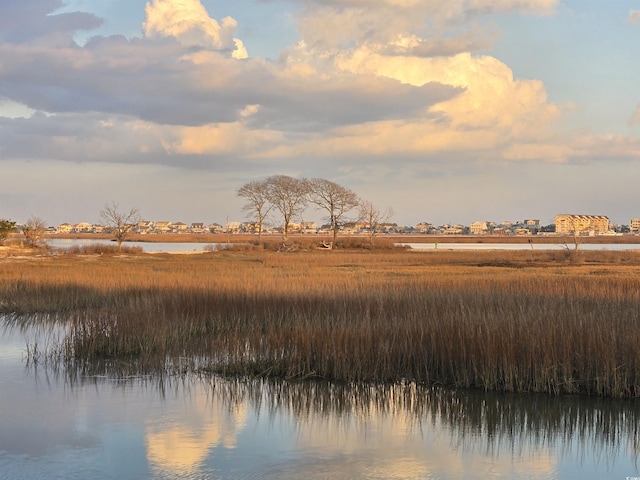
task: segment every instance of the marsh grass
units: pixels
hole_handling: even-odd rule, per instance
[[[565,262],[554,252],[445,252],[417,253],[390,251],[302,251],[284,254],[268,251],[218,251],[200,255],[65,256],[3,262],[0,274],[0,312],[26,316],[36,314],[68,320],[69,333],[57,350],[68,364],[88,373],[108,370],[115,365],[132,373],[177,372],[186,371],[287,378],[319,378],[334,381],[388,383],[400,381],[514,392],[576,393],[618,397],[637,397],[640,393],[640,269],[637,254],[626,252],[585,252],[579,265]]]
[[[74,245],[64,248],[60,248],[55,251],[59,254],[78,255],[106,255],[139,254],[143,252],[143,248],[139,246],[133,246],[123,245],[120,247],[114,244],[94,243],[96,244],[82,245]]]

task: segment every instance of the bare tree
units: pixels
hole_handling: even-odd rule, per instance
[[[302,212],[306,206],[307,198],[306,182],[286,175],[274,175],[265,180],[267,187],[267,200],[282,214],[283,220],[283,234],[285,243],[288,239],[289,227],[294,217]]]
[[[370,245],[374,246],[374,240],[382,225],[388,222],[393,215],[393,210],[389,208],[382,210],[377,207],[370,201],[362,201],[360,205],[360,220],[365,223],[368,224]]]
[[[571,249],[565,238],[563,247],[566,252],[567,258],[572,262],[577,262],[580,256],[580,247],[582,240],[582,235],[588,231],[588,223],[584,222],[584,216],[571,214],[572,215],[567,215],[566,222],[569,230],[568,232],[571,236],[571,241],[573,244],[573,249]]]
[[[260,181],[252,181],[242,186],[237,192],[237,196],[244,198],[246,202],[242,209],[248,212],[249,216],[255,223],[257,227],[259,241],[261,238],[265,220],[267,216],[273,207],[269,202],[269,186],[266,180]]]
[[[333,237],[333,242],[335,243],[339,229],[344,225],[347,213],[359,206],[361,202],[356,193],[351,190],[331,181],[320,178],[316,178],[306,181],[309,201],[327,212]]]
[[[115,202],[111,202],[110,204],[106,204],[104,208],[100,213],[100,217],[112,235],[117,244],[119,249],[121,249],[121,245],[134,228],[137,223],[141,220],[138,209],[135,207],[126,212],[119,210],[119,204]]]
[[[27,221],[26,223],[22,228],[22,232],[25,238],[26,243],[30,246],[36,248],[42,247],[46,245],[44,237],[46,232],[46,225],[45,221],[36,215],[32,215]]]

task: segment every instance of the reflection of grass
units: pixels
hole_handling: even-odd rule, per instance
[[[536,450],[554,449],[561,445],[565,452],[572,451],[581,456],[610,461],[621,455],[630,454],[635,460],[640,449],[639,413],[634,403],[610,399],[573,396],[522,395],[439,388],[425,388],[412,383],[373,386],[358,384],[329,384],[321,382],[282,382],[274,379],[240,383],[217,383],[218,394],[230,400],[248,398],[257,401],[253,408],[259,408],[265,403],[269,412],[284,412],[293,416],[303,424],[314,418],[335,422],[335,429],[343,432],[342,422],[351,423],[354,417],[367,421],[393,416],[393,422],[405,435],[413,430],[422,430],[423,424],[442,425],[450,429],[455,440],[451,443],[466,450],[497,454],[532,447]]]
[[[319,377],[332,380],[384,382],[402,380],[496,390],[586,394],[628,397],[640,395],[640,280],[637,253],[584,251],[581,265],[566,264],[560,252],[333,252],[229,252],[198,255],[72,256],[5,261],[0,272],[0,311],[22,314],[49,313],[71,318],[71,332],[60,350],[68,360],[88,370],[118,365],[140,372],[199,369],[203,371],[298,378]]]

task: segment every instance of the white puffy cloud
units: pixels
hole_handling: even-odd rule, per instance
[[[627,21],[632,24],[640,24],[640,10],[631,10],[629,14]]]
[[[214,19],[210,17],[200,0],[154,0],[147,4],[145,9],[146,19],[143,25],[144,36],[151,37],[160,36],[176,38],[182,45],[202,47],[231,52],[232,57],[239,59],[246,58],[248,55],[242,41],[233,37],[237,24],[236,20],[230,17],[224,17],[220,23]]]
[[[332,71],[335,79],[347,74],[373,80],[387,79],[418,88],[439,87],[454,89],[455,93],[424,107],[419,116],[365,121],[332,129],[327,135],[320,134],[294,145],[284,145],[273,155],[312,155],[316,156],[365,155],[399,155],[415,157],[448,153],[473,152],[474,158],[511,158],[507,149],[514,142],[525,144],[551,142],[551,128],[561,117],[561,107],[549,102],[544,84],[537,80],[517,80],[508,66],[491,56],[475,56],[465,53],[449,56],[425,57],[402,55],[386,55],[365,46],[318,58],[302,43],[288,52],[287,60],[293,65],[303,64],[323,72]]]

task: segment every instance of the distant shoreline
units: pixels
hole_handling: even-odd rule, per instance
[[[490,244],[494,243],[543,244],[563,244],[574,245],[574,237],[551,234],[545,235],[511,236],[499,235],[441,235],[419,234],[378,234],[376,238],[382,238],[399,243],[467,243]],[[127,243],[228,243],[239,243],[258,242],[258,236],[245,234],[186,234],[135,234],[127,237]],[[628,235],[619,235],[583,236],[577,238],[580,244],[640,244],[640,235]],[[77,239],[103,241],[108,241],[113,238],[107,234],[99,234],[87,233],[85,234],[48,234],[45,239]],[[306,239],[330,240],[330,234],[293,234],[288,237],[292,240],[301,238]],[[263,241],[271,241],[282,239],[281,235],[270,234],[261,236]],[[365,235],[339,235],[339,238],[369,238]]]

